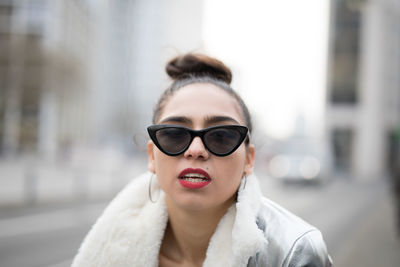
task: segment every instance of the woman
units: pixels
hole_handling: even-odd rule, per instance
[[[84,241],[72,266],[263,266],[332,266],[324,242],[319,231],[261,195],[257,179],[253,174],[255,151],[250,135],[252,128],[249,111],[243,101],[230,87],[231,72],[221,61],[202,55],[188,54],[171,60],[167,65],[167,72],[174,81],[161,97],[154,111],[153,125],[148,128],[150,139],[147,147],[149,172],[134,180],[115,198],[95,224]]]

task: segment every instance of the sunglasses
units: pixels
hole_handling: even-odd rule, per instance
[[[172,125],[152,125],[147,128],[150,138],[159,149],[164,153],[170,156],[176,156],[185,152],[189,147],[195,137],[200,137],[205,147],[213,154],[220,157],[229,155],[237,149],[248,135],[248,127],[237,125],[224,125],[211,127],[200,130],[194,130],[182,126]]]

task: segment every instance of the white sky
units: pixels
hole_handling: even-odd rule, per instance
[[[322,132],[322,122],[325,102],[326,72],[326,60],[328,37],[328,0],[310,0],[306,1],[290,0],[245,0],[205,0],[203,36],[205,48],[207,52],[219,58],[232,68],[234,80],[232,85],[244,98],[253,114],[258,127],[264,130],[273,137],[283,138],[291,134],[294,128],[296,117],[300,114],[305,118],[308,134],[319,136]]]

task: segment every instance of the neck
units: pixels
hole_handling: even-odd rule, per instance
[[[161,254],[170,259],[177,262],[189,262],[197,265],[201,265],[205,258],[209,242],[216,229],[219,222],[233,202],[233,199],[218,207],[211,209],[197,211],[182,209],[178,207],[167,197],[166,202],[168,210],[169,218],[168,224],[165,233],[161,249]]]

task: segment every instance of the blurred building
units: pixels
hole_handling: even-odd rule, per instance
[[[99,1],[93,1],[93,9],[96,13],[96,24],[101,30],[101,42],[102,46],[96,54],[96,60],[101,62],[95,65],[95,73],[100,76],[96,78],[96,110],[99,114],[95,120],[97,139],[104,141],[118,142],[125,147],[132,146],[132,135],[139,135],[139,141],[143,141],[143,136],[147,135],[146,128],[151,122],[153,107],[162,91],[168,86],[169,81],[166,76],[164,67],[168,59],[180,53],[197,50],[202,48],[201,28],[202,24],[202,1],[189,0],[127,1],[116,1],[102,0],[104,7],[99,7]]]
[[[330,61],[328,82],[327,125],[333,144],[337,168],[361,178],[379,177],[386,173],[396,156],[393,147],[396,129],[400,127],[400,2],[396,0],[331,0],[331,24]]]
[[[58,146],[71,139],[84,139],[90,130],[90,125],[88,118],[90,108],[88,96],[90,86],[87,73],[90,56],[89,49],[91,37],[91,32],[87,8],[82,1],[49,1],[41,0],[35,1],[19,0],[9,1],[1,0],[0,5],[0,83],[0,93],[1,97],[0,110],[0,150],[2,154],[14,154],[40,151],[50,155],[55,152]]]
[[[146,126],[151,123],[151,111],[159,95],[167,84],[164,66],[167,59],[176,54],[201,48],[201,29],[202,5],[201,1],[165,0],[156,1],[64,0],[0,0],[0,154],[40,153],[51,157],[74,145],[99,145],[110,144],[134,150],[135,146],[131,140],[134,133],[144,134]]]

